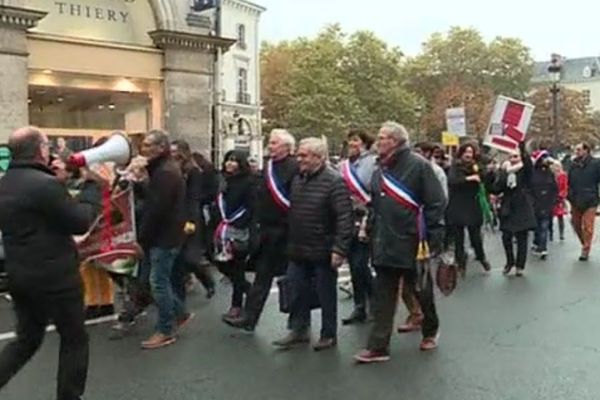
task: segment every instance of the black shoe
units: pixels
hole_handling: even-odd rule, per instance
[[[491,267],[490,263],[486,260],[482,260],[484,261],[480,261],[481,264],[485,272],[487,272],[491,271]]]
[[[318,352],[332,348],[334,348],[337,344],[337,339],[335,338],[321,338],[313,347],[314,351]]]
[[[223,321],[228,325],[234,328],[242,330],[245,332],[249,333],[253,333],[255,329],[254,325],[250,324],[246,319],[242,317],[237,317],[239,318],[224,318]]]
[[[589,260],[589,255],[585,254],[583,254],[579,257],[579,261],[580,261],[584,262]]]
[[[281,339],[277,340],[272,343],[273,345],[284,349],[286,348],[290,348],[294,346],[302,344],[306,344],[310,342],[310,336],[306,333],[297,333],[292,331],[288,335]]]
[[[517,268],[516,276],[518,277],[522,277],[524,274],[524,269],[520,268]]]
[[[348,318],[342,319],[342,324],[345,325],[350,325],[358,323],[362,323],[366,322],[367,318],[366,312],[364,310],[360,309],[355,309]]]

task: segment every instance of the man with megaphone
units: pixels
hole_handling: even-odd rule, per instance
[[[57,399],[80,399],[84,392],[88,365],[88,338],[84,326],[85,317],[78,254],[73,235],[86,233],[94,219],[93,207],[83,201],[78,202],[69,195],[64,181],[68,176],[63,162],[57,159],[50,164],[49,141],[45,134],[35,127],[24,127],[13,132],[9,139],[9,147],[12,153],[12,160],[6,174],[0,182],[0,229],[3,234],[10,293],[13,299],[17,320],[17,339],[5,347],[0,355],[0,389],[27,363],[40,347],[45,334],[46,327],[51,320],[56,326],[61,339]]]

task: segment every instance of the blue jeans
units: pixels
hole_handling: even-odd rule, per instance
[[[172,249],[152,248],[149,253],[151,267],[150,276],[150,284],[153,297],[158,309],[158,319],[156,331],[165,335],[172,335],[176,320],[183,318],[186,313],[185,307],[182,300],[175,294],[172,277],[176,259],[179,253],[179,248]]]
[[[310,328],[311,316],[311,300],[310,295],[312,292],[311,287],[314,278],[316,281],[316,290],[321,308],[322,314],[322,319],[321,338],[337,338],[337,279],[338,275],[337,270],[334,270],[329,263],[304,263],[290,262],[287,272],[287,276],[290,281],[291,291],[290,312],[288,325],[291,330],[297,333],[304,333]]]
[[[551,220],[551,216],[537,216],[537,226],[535,232],[534,244],[538,252],[547,251],[547,245],[549,228]]]

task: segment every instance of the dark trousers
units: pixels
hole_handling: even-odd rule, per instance
[[[11,292],[17,320],[17,339],[6,346],[0,354],[0,388],[4,387],[7,383],[28,361],[38,351],[45,335],[45,330],[50,321],[56,325],[60,340],[57,396],[57,400],[79,400],[85,389],[89,357],[88,338],[84,325],[85,319],[84,305],[82,293],[77,291],[70,295],[65,296],[33,294],[28,291]]]
[[[559,236],[561,239],[564,238],[565,225],[564,216],[557,216],[559,233]],[[549,239],[553,241],[554,235],[554,225],[553,218],[550,219],[549,230]]]
[[[528,232],[526,229],[525,231],[517,232],[516,233],[505,231],[502,232],[502,240],[505,252],[507,265],[511,266],[515,265],[519,269],[524,269],[527,260]],[[517,254],[516,261],[515,263],[514,246],[513,241],[516,238],[517,245]]]
[[[237,258],[233,260],[225,263],[219,263],[218,266],[219,271],[229,279],[232,285],[232,293],[231,308],[241,308],[244,301],[244,296],[248,291],[251,285],[246,279],[245,275],[246,265],[244,260]]]
[[[291,291],[290,312],[288,325],[291,330],[297,333],[304,333],[310,328],[311,316],[311,306],[314,302],[311,298],[313,279],[316,281],[316,290],[321,308],[322,319],[321,334],[321,338],[337,338],[337,280],[338,274],[337,270],[331,267],[330,263],[290,262],[287,272],[287,276],[290,281]]]
[[[372,295],[372,281],[373,279],[371,271],[369,267],[369,245],[355,238],[352,242],[348,259],[349,263],[353,288],[353,295],[355,307],[358,310],[366,311],[366,307]]]
[[[464,266],[466,263],[466,258],[464,245],[465,239],[465,226],[455,226],[453,234],[455,242],[455,258],[459,265]],[[481,233],[481,226],[467,226],[470,242],[475,252],[478,261],[486,261],[486,256],[484,251]]]
[[[260,246],[261,247],[255,263],[256,273],[254,281],[247,295],[244,313],[245,320],[248,325],[255,326],[258,322],[270,293],[274,278],[285,273],[288,261],[285,253],[286,247],[286,236],[284,230],[267,230],[261,233],[263,237]]]
[[[537,251],[547,251],[548,233],[551,220],[551,216],[537,216],[537,225],[535,231],[534,239],[534,243]]]
[[[426,286],[421,290],[416,289],[417,282],[415,270],[387,267],[375,267],[376,272],[375,285],[375,320],[369,338],[367,346],[369,350],[389,352],[389,348],[390,340],[394,325],[394,320],[398,299],[399,286],[401,279],[404,279],[403,285],[410,285],[413,289],[421,308],[424,318],[422,328],[422,333],[423,337],[432,337],[436,335],[439,328],[439,321],[436,310],[434,296],[432,276],[428,277]]]
[[[176,262],[176,264],[173,270],[173,275],[172,280],[175,293],[180,299],[185,301],[187,297],[186,284],[189,274],[194,274],[206,290],[214,289],[215,285],[214,279],[206,267],[199,264],[194,264],[184,261],[180,257]]]

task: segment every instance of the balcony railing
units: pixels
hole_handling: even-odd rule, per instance
[[[251,104],[251,98],[249,93],[245,93],[239,92],[237,94],[237,103],[241,104],[245,104],[247,105]]]

